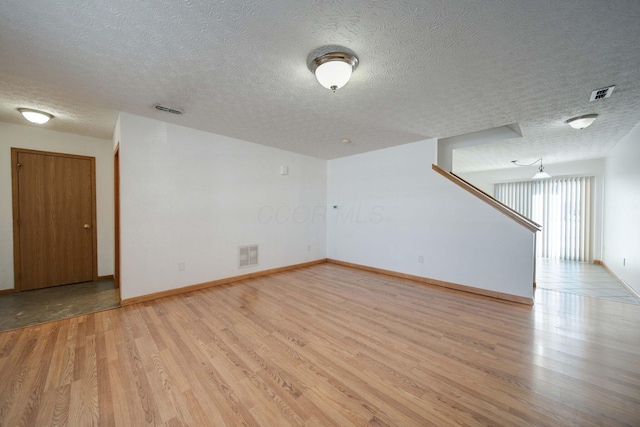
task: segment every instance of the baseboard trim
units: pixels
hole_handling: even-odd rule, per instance
[[[603,261],[595,259],[593,260],[593,264],[598,265],[604,265]]]
[[[150,294],[125,299],[121,299],[121,305],[126,306],[153,300],[160,298],[177,295],[190,292],[226,284],[281,272],[326,263],[328,259],[322,259],[314,261],[260,271],[216,280],[188,286],[168,290]]]
[[[411,280],[422,283],[438,286],[449,289],[466,292],[511,302],[528,305],[533,305],[533,299],[459,284],[388,270],[332,259],[322,259],[313,261],[240,275],[173,289],[121,300],[121,305],[126,306],[145,302],[165,297],[178,295],[203,289],[227,284],[295,269],[302,268],[325,263],[331,263],[348,267]]]
[[[0,295],[14,293],[15,291],[15,289],[6,289],[4,290],[0,290]]]
[[[97,277],[97,281],[101,281],[114,280],[114,276],[112,275],[107,275],[103,276],[99,276]]]
[[[637,299],[640,301],[640,294],[634,289],[629,285],[614,272],[602,261],[598,263],[617,280]]]
[[[497,299],[521,304],[530,305],[534,304],[533,298],[528,298],[469,286],[418,276],[368,266],[341,261],[333,259],[327,259],[327,262],[335,264],[354,268],[411,280],[419,282],[451,289],[489,297]]]

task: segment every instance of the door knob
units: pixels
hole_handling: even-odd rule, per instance
[[[88,224],[84,224],[84,228],[87,229],[91,228],[90,227],[90,225]]]

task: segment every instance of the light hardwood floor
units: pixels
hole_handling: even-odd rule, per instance
[[[0,334],[0,426],[230,426],[249,425],[272,426],[335,426],[558,425],[640,426],[640,306],[539,290],[533,308],[330,264],[324,264],[214,288]]]

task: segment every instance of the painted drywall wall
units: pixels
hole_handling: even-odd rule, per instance
[[[438,139],[437,146],[437,165],[442,169],[446,171],[456,171],[455,158],[455,153],[457,149],[494,143],[523,137],[518,123],[511,124],[469,133]]]
[[[98,251],[98,275],[104,276],[113,274],[114,245],[113,232],[113,168],[112,141],[53,131],[44,128],[28,125],[19,125],[0,122],[0,290],[13,288],[14,284],[11,173],[11,147],[91,156],[96,158],[96,195]]]
[[[545,166],[545,170],[556,178],[582,176],[595,176],[595,183],[592,196],[593,203],[592,222],[592,246],[591,251],[594,260],[602,260],[603,225],[604,209],[604,158],[580,161],[557,163]],[[530,180],[537,169],[533,167],[513,167],[504,169],[470,173],[458,173],[461,177],[491,195],[494,195],[494,184],[506,182],[516,182]]]
[[[640,170],[637,165],[640,158],[640,123],[630,133],[618,143],[605,159],[605,191],[604,236],[604,262],[616,275],[640,294]]]
[[[120,129],[120,116],[118,116],[114,129],[114,132],[112,138],[113,143],[113,147],[114,153],[119,143],[121,134]]]
[[[534,250],[534,234],[433,171],[431,165],[435,162],[436,139],[424,141],[328,161],[328,185],[327,250],[329,258],[434,279],[530,298],[533,298]]]
[[[235,139],[121,112],[119,120],[120,161],[121,255],[121,296],[126,299],[253,272],[326,258],[326,161]],[[238,264],[238,245],[258,244],[260,252],[259,266],[239,269]],[[288,175],[281,175],[281,166],[288,167]],[[178,268],[184,262],[184,271]]]

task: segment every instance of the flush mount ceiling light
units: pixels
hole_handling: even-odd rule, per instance
[[[308,63],[309,68],[315,75],[319,83],[326,88],[332,90],[335,94],[335,91],[345,85],[349,80],[353,71],[358,66],[359,60],[355,54],[340,50],[336,50],[325,53],[322,53],[315,56],[313,51],[310,56],[313,56]]]
[[[596,114],[586,114],[569,119],[565,122],[575,129],[583,129],[589,126],[594,122],[598,115]]]
[[[43,124],[48,122],[53,117],[51,114],[37,110],[25,108],[18,108],[18,111],[22,114],[24,118],[31,122],[35,124]]]
[[[544,167],[542,162],[542,158],[541,158],[529,164],[519,164],[516,159],[511,161],[514,165],[519,166],[532,166],[537,163],[540,162],[540,167],[539,165],[538,172],[531,178],[535,180],[540,179],[552,178],[551,177],[551,175],[544,171]]]

